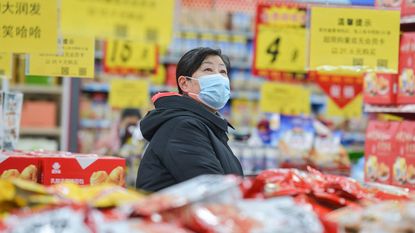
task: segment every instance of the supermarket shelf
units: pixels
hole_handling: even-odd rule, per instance
[[[52,136],[59,137],[61,134],[61,129],[60,127],[54,128],[42,128],[30,127],[20,128],[20,135],[23,136],[21,135],[28,136],[26,135],[33,136]]]
[[[254,33],[249,31],[241,31],[231,30],[233,31],[225,30],[213,30],[195,29],[189,29],[183,28],[185,29],[179,29],[178,32],[181,33],[191,32],[199,34],[205,34],[222,35],[226,34],[227,35],[234,35],[243,36],[247,38],[247,39],[251,39],[254,37]]]
[[[231,66],[232,68],[243,69],[251,69],[252,64],[248,62],[235,61],[231,61]],[[160,63],[167,64],[177,64],[180,59],[180,57],[170,56],[160,57]]]
[[[58,95],[62,94],[62,87],[57,85],[52,86],[40,85],[26,85],[18,84],[20,85],[16,85],[10,86],[10,90],[14,91],[18,91],[27,94],[51,94]]]
[[[415,104],[399,105],[377,105],[365,104],[364,109],[365,112],[372,113],[415,113]]]
[[[80,127],[83,128],[95,128],[106,129],[111,127],[111,121],[109,120],[101,120],[85,119],[81,119],[80,122]]]

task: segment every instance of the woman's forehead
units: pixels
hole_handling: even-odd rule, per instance
[[[203,60],[202,65],[204,64],[213,65],[217,65],[226,67],[225,66],[225,65],[223,61],[220,56],[214,55],[210,55],[208,56]]]

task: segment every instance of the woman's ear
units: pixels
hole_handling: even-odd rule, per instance
[[[187,83],[187,78],[184,76],[180,76],[178,79],[178,85],[183,92],[184,93],[188,93],[190,90],[190,86],[188,81]]]

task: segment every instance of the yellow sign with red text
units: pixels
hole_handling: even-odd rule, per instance
[[[345,106],[342,108],[338,107],[337,105],[334,101],[329,98],[327,98],[327,112],[326,112],[328,116],[339,117],[343,117],[348,119],[353,118],[358,118],[362,116],[363,104],[363,95],[359,94],[350,102]]]
[[[139,42],[123,40],[110,40],[106,42],[105,57],[105,64],[106,68],[111,69],[121,68],[128,69],[132,69],[155,70],[157,67],[157,49],[155,44],[151,44]]]

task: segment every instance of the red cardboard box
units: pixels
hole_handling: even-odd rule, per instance
[[[18,153],[0,153],[0,178],[4,179],[16,177],[37,182],[39,179],[40,166],[38,158]]]
[[[25,101],[23,105],[22,113],[21,126],[24,127],[36,127],[51,128],[56,127],[57,123],[57,107],[55,102],[49,101]]]
[[[395,140],[400,124],[399,122],[385,121],[370,121],[368,125],[366,133],[365,152],[365,181],[372,182],[378,182],[386,184],[392,184],[392,165],[395,159],[398,152],[398,146]]]
[[[121,186],[125,186],[125,159],[114,157],[100,157],[92,155],[73,155],[64,157],[62,156],[58,157],[50,156],[40,158],[42,167],[41,178],[41,183],[45,185],[49,185],[61,183],[67,181],[74,182],[81,185],[93,185],[105,183],[109,183],[116,184]]]
[[[399,60],[399,83],[398,88],[397,103],[402,104],[411,104],[415,103],[415,78],[414,74],[415,66],[415,33],[404,33],[401,38],[401,42]]]
[[[366,74],[364,78],[364,99],[365,103],[374,104],[396,104],[397,90],[398,75],[394,74],[379,73],[375,73],[371,72]]]
[[[395,159],[393,167],[393,184],[409,188],[415,188],[415,122],[411,121],[405,121],[401,123],[401,124],[396,137],[399,148],[397,157]]]
[[[415,1],[413,0],[402,0],[401,16],[403,17],[407,16],[411,16],[415,15]]]

